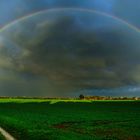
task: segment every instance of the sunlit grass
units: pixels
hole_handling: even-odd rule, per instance
[[[32,99],[28,98],[30,99],[24,99],[20,98],[22,99],[18,98],[0,98],[0,103],[11,103],[9,102],[14,103],[34,103],[49,102],[51,104],[57,103],[60,102],[84,102],[82,103],[86,102],[90,103],[95,102],[135,102],[135,100],[88,100],[84,99],[86,100],[74,99],[40,99],[42,98],[34,99],[30,98]],[[137,103],[139,101],[138,99]]]

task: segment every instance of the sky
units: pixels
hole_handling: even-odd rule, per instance
[[[140,48],[140,20],[139,16],[140,8],[140,1],[138,0],[90,0],[72,0],[70,1],[62,0],[0,0],[0,80],[0,96],[37,96],[60,97],[69,97],[78,96],[79,94],[92,95],[123,96],[140,96],[140,58],[139,54]]]
[[[138,27],[140,27],[140,23],[139,14],[140,9],[139,4],[140,6],[140,1],[138,0],[132,0],[134,1],[128,0],[85,0],[73,0],[69,1],[63,0],[9,0],[1,0],[0,3],[0,25],[2,26],[9,22],[10,22],[16,19],[34,12],[37,11],[45,9],[63,7],[82,7],[88,9],[92,9],[109,13],[112,15],[115,15],[133,24]]]

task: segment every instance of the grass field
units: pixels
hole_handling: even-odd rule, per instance
[[[5,140],[5,139],[0,133],[0,140]]]
[[[140,102],[138,101],[88,101],[73,100],[69,101],[53,100],[21,99],[0,99],[0,125],[11,134],[18,140],[140,140]]]

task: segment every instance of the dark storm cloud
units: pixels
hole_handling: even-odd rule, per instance
[[[60,14],[53,13],[49,16],[46,14],[37,18],[33,18],[18,23],[12,27],[1,33],[1,58],[4,57],[3,64],[1,61],[1,69],[5,70],[9,69],[3,77],[1,84],[4,93],[9,94],[10,90],[14,96],[18,91],[22,95],[38,95],[45,95],[45,93],[48,95],[65,95],[72,91],[84,89],[94,89],[115,88],[130,85],[136,85],[140,84],[140,78],[138,78],[139,72],[139,63],[136,61],[140,60],[139,49],[136,44],[132,49],[132,45],[139,43],[139,35],[135,32],[127,27],[118,23],[110,21],[112,19],[106,19],[106,17],[94,16],[87,13],[60,12]],[[93,29],[93,25],[96,27],[95,18],[97,23],[97,21],[102,23],[100,28],[100,30]],[[41,19],[45,16],[47,20]],[[103,24],[102,21],[108,20]],[[6,89],[7,84],[10,88]]]
[[[125,86],[125,93],[130,89],[134,89],[135,86],[139,86],[140,82],[140,78],[139,74],[140,68],[139,60],[140,60],[139,52],[140,36],[134,31],[133,31],[124,25],[120,25],[115,21],[109,20],[107,23],[105,17],[96,16],[92,17],[90,15],[82,13],[81,14],[77,13],[60,15],[55,13],[53,16],[43,16],[26,20],[15,25],[0,34],[0,92],[4,95],[45,95],[54,96],[58,95],[60,96],[73,95],[74,91],[81,90],[87,92],[97,90],[99,94],[106,94],[107,90],[111,95],[113,91],[109,88],[119,88],[114,93],[115,94],[123,90],[119,87]],[[45,9],[60,7],[79,7],[101,11],[120,17],[138,26],[140,21],[139,22],[138,14],[140,10],[138,5],[139,1],[137,0],[132,1],[106,0],[108,1],[100,0],[87,0],[83,1],[79,0],[73,0],[69,1],[63,0],[13,0],[14,1],[0,0],[0,25],[4,25],[4,24],[28,14]],[[139,87],[137,90],[133,91],[138,93]]]

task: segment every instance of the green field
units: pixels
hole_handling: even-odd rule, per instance
[[[0,134],[0,140],[5,140],[4,136]]]
[[[18,140],[140,140],[140,101],[86,101],[74,100],[68,101],[62,100],[52,100],[18,99],[0,99],[0,125],[11,134]]]

